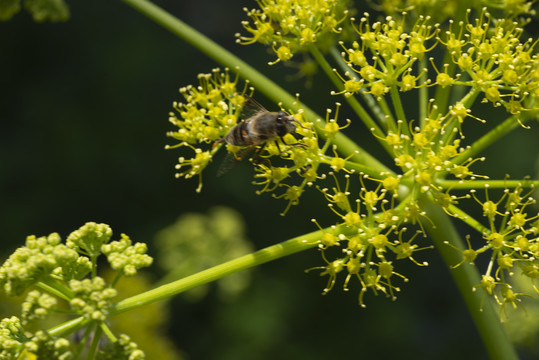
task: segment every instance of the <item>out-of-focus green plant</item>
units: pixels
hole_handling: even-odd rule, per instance
[[[186,276],[235,258],[253,251],[253,247],[246,237],[245,232],[245,224],[241,215],[231,208],[221,206],[211,208],[207,214],[187,213],[180,216],[176,222],[163,229],[156,235],[155,243],[158,250],[157,263],[166,274],[158,283],[162,284]],[[240,273],[233,274],[217,281],[219,295],[224,300],[230,300],[236,297],[249,285],[250,273],[245,271]],[[184,294],[194,301],[199,299],[207,293],[209,286],[200,286]]]
[[[110,327],[115,332],[124,334],[128,334],[132,341],[137,344],[138,349],[143,349],[146,359],[180,360],[184,358],[177,345],[166,336],[167,327],[173,322],[170,309],[167,303],[163,302],[155,302],[136,311],[127,312],[114,316],[110,318]],[[126,298],[146,291],[154,287],[153,279],[144,272],[132,277],[126,278],[116,284],[115,288],[118,293],[118,298]],[[107,280],[114,278],[114,272],[109,269],[102,276]]]
[[[20,318],[13,316],[0,321],[0,359],[16,359],[22,356],[49,359],[65,359],[78,358],[84,354],[91,358],[121,358],[140,359],[144,358],[144,352],[124,334],[116,337],[109,327],[108,319],[112,312],[117,291],[115,287],[121,277],[135,275],[139,269],[152,265],[152,258],[146,255],[146,243],[133,243],[126,234],[121,234],[121,240],[111,241],[112,229],[106,224],[88,223],[69,235],[64,244],[57,232],[43,237],[29,236],[26,241],[26,245],[17,249],[4,263],[0,268],[0,286],[10,296],[25,295]],[[71,316],[71,320],[46,331],[41,330],[31,333],[26,328],[31,322],[52,316],[57,312]],[[97,274],[98,258],[104,254],[115,274],[109,283]],[[110,351],[100,350],[98,346],[102,334],[108,339]],[[81,335],[81,341],[73,344],[64,336],[79,331]]]
[[[354,115],[349,119],[339,119],[341,102],[321,116],[250,66],[179,20],[145,0],[124,1],[206,53],[224,67],[198,76],[198,84],[181,87],[182,100],[174,104],[169,119],[174,127],[167,135],[176,141],[168,149],[182,148],[193,155],[179,157],[177,177],[198,178],[197,192],[202,191],[202,175],[220,150],[234,161],[242,160],[250,149],[258,192],[285,200],[283,215],[295,216],[297,221],[313,221],[313,231],[198,272],[202,260],[183,260],[182,266],[196,268],[197,273],[113,303],[117,279],[149,264],[143,249],[123,235],[120,241],[109,243],[110,233],[105,225],[89,225],[69,236],[64,246],[55,234],[43,239],[32,237],[0,268],[0,282],[6,292],[17,295],[36,285],[49,293],[29,291],[22,318],[10,317],[0,323],[0,338],[6,357],[42,353],[68,358],[73,355],[70,342],[58,336],[88,326],[83,338],[92,338],[87,358],[127,355],[140,359],[143,355],[129,336],[114,336],[105,322],[111,316],[157,301],[266,262],[315,247],[322,253],[321,265],[312,269],[327,277],[324,294],[338,287],[347,290],[352,281],[359,285],[358,303],[365,307],[367,293],[394,298],[408,278],[398,270],[400,260],[426,266],[420,255],[434,246],[449,266],[492,359],[516,359],[516,354],[500,322],[507,308],[518,308],[523,297],[538,291],[535,278],[539,277],[539,218],[532,193],[539,180],[493,179],[473,168],[486,159],[478,154],[515,128],[534,130],[538,119],[539,77],[537,39],[523,37],[532,2],[398,1],[381,1],[375,5],[386,17],[377,17],[375,11],[359,15],[347,0],[258,0],[258,9],[246,10],[245,32],[236,36],[241,45],[264,44],[274,53],[270,66],[300,58],[311,68],[316,63],[333,83],[333,88],[316,88],[328,96],[345,101]],[[26,322],[46,315],[56,307],[56,297],[70,302],[70,311],[79,317],[57,327],[28,336],[23,329]],[[260,127],[260,112],[244,116],[248,101],[259,92],[277,103],[275,114],[263,112],[267,128]],[[214,217],[210,223],[197,217],[199,236],[216,241],[214,249],[200,251],[206,256],[222,245],[217,242],[227,225]],[[362,122],[392,162],[361,147],[352,123]],[[109,286],[96,273],[97,257],[103,252],[118,275]],[[320,206],[295,215],[292,209],[308,190],[320,196]],[[328,209],[336,217],[333,223],[321,224],[314,218],[320,209]],[[483,126],[482,136],[475,140],[467,137],[468,121]],[[183,249],[192,252],[198,245],[191,235],[182,232]],[[475,231],[463,240],[454,222],[463,222]],[[516,289],[515,273],[533,284],[528,291]],[[496,119],[481,113],[478,102],[497,108]],[[97,351],[101,335],[110,339],[110,352]],[[1,1],[2,14],[13,12],[18,3]],[[475,265],[476,259],[485,257],[487,266],[479,271]],[[475,207],[482,216],[473,216]]]
[[[0,0],[0,21],[8,20],[21,10],[21,2],[23,2],[25,8],[33,17],[34,21],[41,22],[47,21],[56,22],[65,21],[69,19],[69,9],[67,4],[62,0]]]

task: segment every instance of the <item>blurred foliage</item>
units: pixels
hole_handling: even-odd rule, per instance
[[[24,0],[24,7],[32,16],[34,21],[39,22],[49,21],[54,22],[64,21],[68,20],[70,15],[68,5],[62,0]],[[0,0],[0,20],[4,21],[9,19],[20,11],[21,5],[20,7],[21,0]]]
[[[180,360],[185,358],[175,344],[167,337],[166,332],[171,320],[170,311],[165,302],[156,302],[140,308],[135,311],[128,311],[112,317],[112,329],[118,333],[130,334],[129,336],[145,353],[147,359]],[[151,277],[143,273],[139,273],[138,276],[122,278],[116,285],[118,292],[118,299],[126,298],[143,292],[153,288]],[[107,281],[111,281],[114,276],[114,272],[109,270],[104,276]]]
[[[176,222],[160,231],[155,238],[155,243],[158,251],[156,258],[160,268],[168,274],[159,282],[164,283],[184,277],[246,254],[252,252],[253,248],[245,234],[245,223],[241,215],[236,211],[227,207],[220,206],[209,209],[208,214],[188,213],[181,215]],[[231,301],[245,289],[250,284],[250,272],[243,271],[223,278],[216,282],[221,299]],[[184,294],[193,300],[197,300],[206,295],[210,285],[204,285],[191,290]]]

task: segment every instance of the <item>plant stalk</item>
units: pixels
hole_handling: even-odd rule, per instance
[[[216,280],[228,275],[272,261],[316,246],[322,234],[322,230],[318,230],[257,251],[252,253],[221,264],[173,282],[166,284],[145,292],[128,298],[118,302],[111,311],[112,315],[120,313],[160,300],[166,299],[193,288]]]
[[[450,271],[474,321],[489,355],[492,360],[519,360],[516,352],[501,323],[498,315],[495,311],[490,301],[482,301],[482,291],[474,291],[474,286],[480,284],[480,277],[475,265],[464,263]],[[422,222],[448,267],[455,265],[461,261],[461,254],[446,244],[446,242],[462,250],[466,249],[460,236],[448,216],[443,209],[424,197],[421,201],[421,208],[425,210],[430,221],[426,220]]]

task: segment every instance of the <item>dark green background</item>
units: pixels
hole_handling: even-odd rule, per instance
[[[196,74],[208,72],[217,65],[181,40],[119,1],[71,2],[71,20],[57,24],[35,24],[27,13],[19,13],[10,22],[0,23],[0,225],[4,258],[30,234],[41,236],[56,231],[64,237],[87,221],[105,222],[111,225],[116,234],[127,233],[136,241],[148,242],[151,253],[153,235],[185,212],[204,212],[214,205],[229,205],[242,212],[248,223],[248,234],[258,249],[315,229],[309,219],[316,216],[325,226],[334,220],[316,190],[285,217],[278,216],[286,204],[267,195],[255,196],[251,169],[242,165],[223,178],[214,178],[216,165],[205,174],[203,194],[195,194],[196,180],[174,179],[174,167],[180,152],[163,150],[165,145],[174,143],[164,135],[173,128],[167,121],[172,102],[180,99],[177,88],[196,83]],[[357,306],[357,285],[345,294],[339,285],[327,296],[320,295],[326,281],[315,272],[305,274],[303,270],[323,264],[319,252],[313,250],[258,267],[253,274],[253,285],[234,303],[222,303],[213,293],[199,304],[191,304],[179,298],[171,302],[170,335],[174,343],[193,359],[315,359],[340,358],[487,359],[486,352],[447,270],[435,252],[423,253],[417,257],[432,264],[426,269],[404,262],[397,269],[410,278],[396,302],[381,297],[366,296],[367,310]],[[284,81],[293,71],[279,64],[271,68],[265,64],[273,59],[261,45],[241,46],[235,43],[234,33],[243,31],[239,22],[246,18],[241,8],[255,6],[254,2],[209,0],[169,1],[158,3],[270,76],[293,93],[300,91],[303,99],[321,113],[340,99],[329,97],[324,77],[315,77],[315,88],[303,90],[303,80],[291,83]],[[515,178],[533,174],[539,148],[536,129],[527,132],[519,129],[487,151],[491,165],[481,165],[480,170],[501,177],[510,171]],[[358,127],[355,131],[362,145],[369,148],[371,141],[366,130]],[[496,121],[496,112],[490,112],[488,121]],[[268,107],[272,106],[263,98],[259,98]]]

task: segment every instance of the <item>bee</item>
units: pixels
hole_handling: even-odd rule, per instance
[[[232,162],[236,163],[242,160],[246,154],[253,150],[257,146],[262,145],[256,152],[256,155],[260,154],[267,142],[274,141],[280,151],[278,139],[281,139],[282,143],[286,145],[297,146],[302,146],[302,143],[288,144],[284,141],[284,135],[291,134],[297,137],[296,128],[296,124],[302,128],[307,129],[296,119],[285,111],[271,112],[267,110],[252,98],[247,97],[247,101],[244,107],[244,113],[254,109],[250,116],[233,126],[224,137],[216,141],[214,146],[220,143],[226,143],[230,145],[248,148],[240,152],[239,156],[233,156]],[[226,167],[227,158],[218,173],[218,177],[231,168]]]

